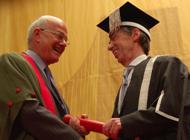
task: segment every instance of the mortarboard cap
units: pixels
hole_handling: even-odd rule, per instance
[[[141,30],[147,34],[150,39],[150,35],[149,30],[150,29],[158,23],[159,23],[159,21],[141,10],[129,2],[126,2],[125,4],[118,9],[116,10],[112,13],[110,15],[97,25],[97,26],[103,30],[108,33],[114,31],[117,27],[122,26],[131,26],[139,28]]]

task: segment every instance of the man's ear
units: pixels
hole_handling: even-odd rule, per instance
[[[36,43],[39,43],[40,42],[40,38],[41,34],[40,35],[41,30],[39,28],[35,28],[33,32],[33,38]]]
[[[132,37],[134,41],[138,41],[140,37],[140,30],[138,28],[134,28],[133,30],[132,28]]]

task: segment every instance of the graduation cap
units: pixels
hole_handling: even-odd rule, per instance
[[[150,35],[149,30],[150,29],[158,23],[159,23],[159,21],[141,10],[129,2],[126,2],[125,4],[118,9],[116,10],[112,13],[110,15],[97,25],[97,26],[103,30],[108,33],[113,31],[117,28],[121,26],[130,26],[139,28],[141,30],[147,34],[150,39]]]

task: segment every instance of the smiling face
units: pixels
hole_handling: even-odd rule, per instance
[[[108,46],[108,50],[112,52],[115,57],[118,61],[120,63],[125,66],[127,64],[128,64],[131,59],[132,55],[133,43],[132,37],[126,33],[125,33],[121,31],[118,31],[111,36],[110,37],[110,41]]]
[[[48,20],[46,24],[43,28],[37,27],[36,28],[34,31],[34,38],[35,44],[32,48],[41,58],[47,65],[58,62],[60,57],[64,51],[66,46],[67,46],[67,29],[65,24],[60,20]]]
[[[128,64],[138,56],[144,53],[141,46],[140,47],[139,40],[140,34],[140,30],[136,28],[134,28],[130,31],[131,30],[124,31],[124,28],[120,28],[119,30],[114,32],[114,33],[110,35],[110,41],[108,46],[108,50],[112,52],[115,57],[118,61],[120,63],[124,66],[128,66]]]

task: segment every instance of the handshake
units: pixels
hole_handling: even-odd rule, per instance
[[[118,134],[121,128],[120,120],[119,118],[113,118],[107,122],[106,123],[94,120],[88,119],[87,115],[83,115],[79,118],[74,117],[71,115],[68,114],[64,116],[63,121],[68,124],[74,129],[80,133],[80,134],[85,136],[86,135],[91,131],[103,134],[107,136],[112,138],[113,140],[117,140],[118,138]],[[119,121],[119,125],[120,127],[118,127],[118,123]]]

